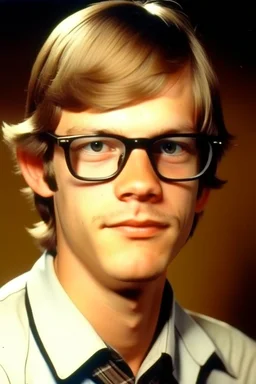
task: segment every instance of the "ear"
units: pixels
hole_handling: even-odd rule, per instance
[[[195,209],[195,213],[201,213],[204,209],[208,201],[210,193],[210,189],[208,188],[203,188],[203,189],[200,194],[198,198],[197,199]]]
[[[22,150],[18,149],[17,152],[17,158],[20,168],[22,174],[25,180],[28,185],[34,192],[43,197],[49,197],[53,196],[54,192],[50,189],[48,185],[44,179],[44,168],[43,161],[41,158]]]

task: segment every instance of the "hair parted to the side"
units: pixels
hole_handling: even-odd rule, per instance
[[[44,131],[54,131],[59,123],[62,109],[79,109],[94,108],[101,111],[123,107],[129,103],[156,96],[166,85],[170,76],[188,64],[191,68],[198,129],[209,134],[222,135],[223,148],[217,153],[209,170],[200,182],[200,187],[217,188],[224,184],[215,176],[217,164],[229,142],[230,136],[225,128],[215,76],[204,51],[185,15],[172,2],[162,3],[121,0],[111,0],[94,4],[68,17],[55,28],[43,46],[33,67],[28,87],[25,120],[17,125],[3,124],[4,139],[13,151],[14,157],[18,148],[42,158],[45,166],[45,178],[52,190],[57,190],[52,167],[53,148],[41,139],[40,133]],[[37,241],[41,249],[56,251],[56,236],[53,198],[43,198],[27,187],[27,192],[33,200],[42,220],[30,232]],[[194,227],[197,220],[195,216]]]

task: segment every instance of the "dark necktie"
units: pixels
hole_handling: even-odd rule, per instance
[[[226,372],[226,369],[223,363],[216,353],[213,353],[209,358],[205,364],[201,369],[199,374],[197,380],[196,384],[206,384],[210,375],[213,370],[217,370],[221,371]]]

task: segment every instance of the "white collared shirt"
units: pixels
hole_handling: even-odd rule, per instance
[[[15,279],[3,287],[0,291],[0,384],[57,384],[49,368],[49,361],[60,380],[64,380],[71,376],[97,352],[102,349],[106,349],[106,345],[83,315],[78,310],[65,292],[55,274],[52,256],[44,254],[36,263],[30,272]],[[256,383],[256,345],[248,338],[232,328],[208,318],[200,317],[194,319],[188,314],[173,300],[170,306],[170,315],[154,344],[142,364],[136,378],[136,382],[160,357],[164,353],[170,354],[174,368],[174,375],[179,384],[196,384],[197,379],[200,369],[214,352],[220,357],[225,368],[224,372],[213,371],[207,382],[213,384],[228,384],[232,383],[251,384]],[[246,348],[246,361],[239,361],[240,367],[236,368],[236,360],[230,358],[218,348],[218,340],[214,340],[215,336],[211,334],[211,330],[220,328],[219,334],[224,330],[235,336],[236,340]],[[48,362],[43,358],[29,325],[25,302],[26,286],[29,301],[36,330],[49,358]],[[94,383],[86,378],[81,384],[89,384]],[[246,381],[240,381],[239,376],[246,377]],[[204,330],[204,324],[206,330],[209,324],[209,332]],[[253,376],[255,381],[250,381]],[[249,361],[251,365],[249,370]]]

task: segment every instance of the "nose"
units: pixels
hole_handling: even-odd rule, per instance
[[[114,181],[114,185],[115,193],[118,199],[122,201],[139,200],[137,201],[156,203],[162,200],[162,187],[160,181],[153,168],[147,154],[145,150],[141,149],[134,149],[131,153],[129,158],[124,168],[118,176]]]

